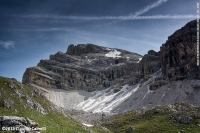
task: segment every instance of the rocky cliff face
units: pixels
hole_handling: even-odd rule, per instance
[[[137,66],[136,71],[137,76],[141,78],[148,77],[150,76],[154,73],[159,70],[161,66],[160,63],[160,56],[159,58],[160,53],[158,52],[153,51],[155,50],[150,50],[149,49],[148,54],[145,54],[142,59]]]
[[[99,46],[92,44],[80,44],[76,46],[74,45],[69,45],[66,53],[59,52],[54,55],[50,55],[50,60],[41,60],[37,66],[29,68],[25,71],[23,78],[23,83],[30,83],[38,85],[42,87],[48,88],[52,88],[72,90],[77,89],[89,91],[100,90],[115,85],[122,85],[127,83],[130,84],[136,84],[140,79],[136,75],[136,69],[138,69],[137,74],[138,73],[144,74],[147,72],[145,70],[146,64],[142,70],[138,68],[138,64],[143,56],[130,52],[124,50],[107,48]],[[145,72],[138,72],[143,71]]]
[[[162,70],[163,74],[171,80],[175,80],[192,79],[200,79],[199,68],[197,65],[197,33],[196,24],[197,26],[196,20],[195,20],[188,23],[183,27],[175,32],[170,37],[169,35],[168,39],[165,44],[163,44],[160,48],[160,61],[162,68]]]

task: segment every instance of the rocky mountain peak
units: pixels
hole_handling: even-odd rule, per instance
[[[157,52],[153,50],[149,50],[148,53],[150,55],[159,56],[160,52]]]
[[[76,45],[73,44],[69,45],[66,53],[66,54],[73,55],[78,55],[78,56],[82,54],[95,53],[108,52],[108,50],[102,47],[92,44],[80,44]]]
[[[175,80],[187,78],[195,78],[199,79],[200,77],[199,72],[199,68],[197,65],[197,31],[196,27],[197,23],[196,20],[195,20],[188,23],[183,27],[175,32],[170,36],[169,35],[168,39],[165,44],[163,44],[160,48],[160,60],[163,74],[169,78],[170,79]]]
[[[26,72],[24,74],[23,79],[23,83],[31,84],[35,84],[47,88],[55,88],[71,90],[78,89],[90,91],[99,90],[118,84],[122,85],[127,83],[129,84],[133,84],[137,83],[139,79],[133,78],[127,78],[130,77],[135,77],[136,73],[137,65],[143,57],[138,54],[123,50],[114,48],[110,48],[99,46],[92,44],[82,44],[74,45],[70,44],[68,48],[66,53],[58,52],[54,55],[50,55],[50,60],[41,60],[36,67],[27,68]]]

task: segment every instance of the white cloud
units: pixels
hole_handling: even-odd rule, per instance
[[[0,46],[1,46],[6,49],[14,48],[15,42],[11,41],[0,41]]]
[[[154,8],[159,6],[163,4],[163,3],[169,1],[167,0],[158,0],[158,1],[151,4],[136,12],[135,12],[134,16],[138,16],[143,14]]]
[[[60,19],[66,19],[83,20],[131,20],[148,19],[185,19],[190,18],[195,19],[198,17],[195,15],[190,14],[186,15],[159,15],[143,16],[137,16],[133,15],[123,16],[111,16],[95,17],[91,17],[75,16],[61,16],[49,14],[43,15],[39,15],[40,14],[36,15],[23,15],[19,17],[37,18],[43,18]]]
[[[190,14],[188,15],[158,15],[144,16],[139,16],[133,17],[135,16],[130,16],[125,19],[129,20],[133,20],[146,19],[195,19],[196,17],[196,15],[192,15]]]

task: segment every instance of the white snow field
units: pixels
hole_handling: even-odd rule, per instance
[[[122,57],[120,56],[121,52],[117,51],[116,49],[112,49],[111,51],[104,55],[107,57],[111,57],[115,58],[118,57]]]

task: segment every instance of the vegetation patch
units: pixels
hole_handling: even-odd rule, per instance
[[[157,106],[151,109],[147,110],[133,111],[127,112],[120,114],[115,115],[111,118],[109,122],[106,122],[101,125],[116,133],[126,133],[130,132],[139,133],[174,133],[183,132],[198,133],[200,130],[200,113],[199,108],[198,106],[194,106],[186,103],[176,103],[171,105]]]

